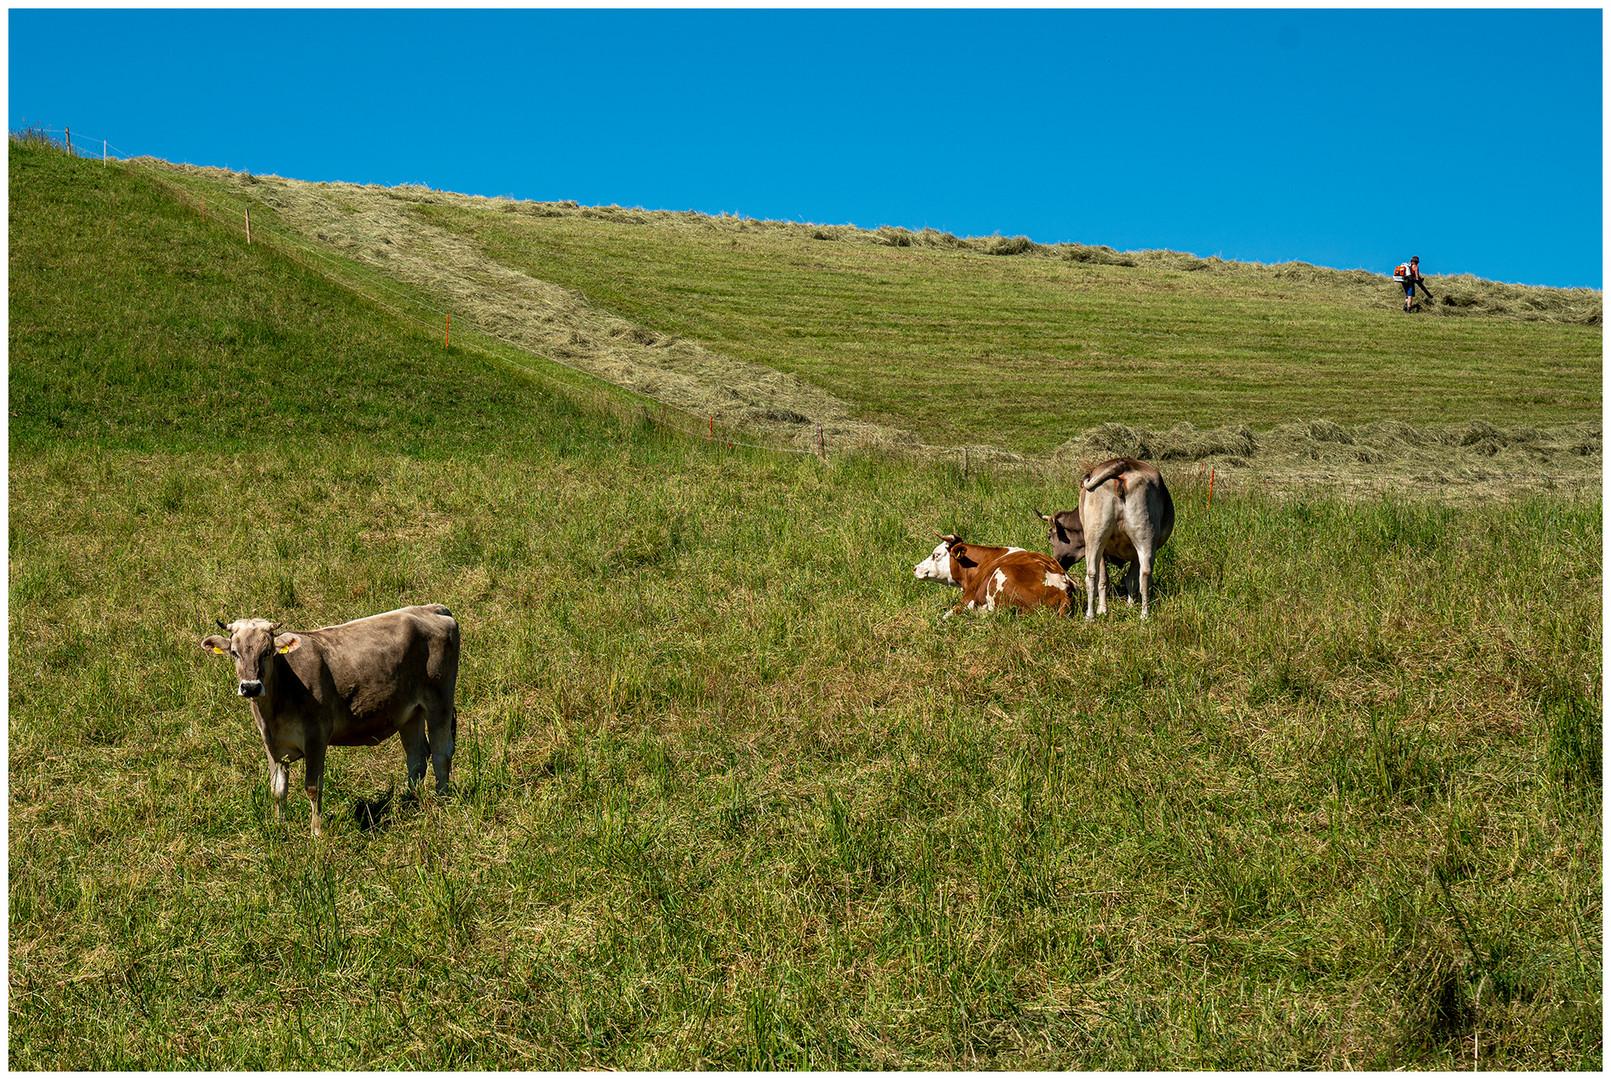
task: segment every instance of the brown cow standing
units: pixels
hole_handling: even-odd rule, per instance
[[[980,609],[992,611],[1007,606],[1026,611],[1044,606],[1053,607],[1061,614],[1068,614],[1073,606],[1073,583],[1052,559],[1040,553],[1016,548],[990,547],[967,544],[954,534],[938,534],[941,540],[929,557],[914,567],[914,574],[918,579],[943,581],[961,589],[962,597],[943,618],[968,610]]]
[[[1141,619],[1149,617],[1149,597],[1153,560],[1172,533],[1175,515],[1172,499],[1160,473],[1154,466],[1136,459],[1120,458],[1101,463],[1082,478],[1078,509],[1037,516],[1050,525],[1049,536],[1057,562],[1066,571],[1091,551],[1101,551],[1105,557],[1086,559],[1087,621],[1107,611],[1108,561],[1131,563],[1126,579],[1127,602],[1133,604],[1136,591],[1141,591]]]
[[[404,608],[322,629],[281,633],[269,620],[249,619],[219,625],[225,636],[211,635],[200,643],[205,651],[234,658],[239,695],[248,699],[270,763],[270,788],[276,800],[276,819],[283,820],[291,761],[306,758],[305,789],[311,804],[312,832],[322,836],[322,776],[327,746],[372,746],[399,732],[407,755],[409,786],[421,781],[429,758],[439,793],[446,790],[456,734],[455,694],[460,642],[459,627],[446,606],[433,604]]]

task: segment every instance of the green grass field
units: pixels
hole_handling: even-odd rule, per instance
[[[1207,489],[1198,472],[1167,468],[1180,522],[1156,569],[1154,619],[938,618],[952,595],[910,575],[938,529],[1044,549],[1031,509],[1072,504],[1067,472],[930,464],[868,452],[814,457],[708,445],[566,390],[565,381],[455,346],[183,205],[148,175],[14,142],[10,148],[9,1065],[16,1069],[695,1068],[1600,1069],[1602,1061],[1601,499],[1542,488],[1475,505],[1407,497]],[[464,630],[453,792],[394,798],[377,828],[356,817],[403,779],[400,745],[333,751],[326,777],[327,838],[312,839],[297,767],[286,825],[274,825],[259,741],[226,667],[197,646],[216,620],[259,615],[316,627],[424,600],[449,604]],[[1599,357],[1573,324],[1468,313],[1422,320],[1507,378],[1495,341]],[[862,410],[896,410],[903,396],[876,373],[840,372],[806,348],[785,366]],[[1223,306],[1199,296],[1159,320],[1224,322],[1227,339],[1294,310],[1226,284]],[[630,317],[719,353],[736,299],[703,309],[666,302]],[[1030,262],[982,255],[945,271],[987,294]],[[1574,410],[1583,376],[1571,373],[1550,424],[1599,424],[1598,397]],[[850,341],[867,311],[823,299],[824,335]],[[695,262],[685,287],[720,292]]]

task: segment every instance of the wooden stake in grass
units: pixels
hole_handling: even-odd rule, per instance
[[[250,218],[249,209],[245,211],[245,219],[246,241],[249,246],[251,243]]]
[[[1208,469],[1208,505],[1203,511],[1203,517],[1208,517],[1208,511],[1214,509],[1214,469]]]
[[[445,318],[444,348],[447,348],[449,343],[450,338],[451,318],[450,313],[448,313]]]

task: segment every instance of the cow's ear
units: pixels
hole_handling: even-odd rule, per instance
[[[211,635],[201,641],[201,647],[205,651],[220,655],[227,655],[229,651],[229,639],[216,635]]]
[[[276,638],[274,643],[277,652],[283,654],[293,651],[300,646],[300,637],[293,633],[287,633]]]
[[[967,547],[962,544],[955,544],[951,549],[951,555],[956,558],[959,564],[969,568],[975,567],[979,564],[969,556]]]

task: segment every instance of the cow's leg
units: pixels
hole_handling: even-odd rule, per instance
[[[287,764],[275,760],[270,750],[269,753],[269,785],[270,791],[275,800],[275,818],[277,823],[283,823],[285,806],[289,785],[289,768]]]
[[[313,835],[322,836],[322,777],[325,760],[326,747],[322,739],[309,738],[305,747],[305,791],[309,800],[311,809],[311,824]]]
[[[415,708],[398,731],[406,753],[408,786],[410,791],[423,779],[431,753],[431,748],[428,739],[424,708]]]
[[[1140,618],[1144,620],[1149,617],[1149,596],[1160,514],[1155,508],[1150,508],[1151,512],[1137,515],[1137,526],[1132,532],[1132,540],[1137,553],[1132,565],[1131,574],[1141,594],[1141,609]]]
[[[1093,559],[1088,558],[1087,563],[1086,583],[1087,601],[1086,620],[1092,620],[1095,614],[1107,614],[1108,571],[1105,559],[1099,556]]]
[[[1100,555],[1087,558],[1085,578],[1087,605],[1085,615],[1086,622],[1094,619],[1095,599],[1097,584],[1097,576],[1100,572],[1099,567],[1102,561]]]
[[[1095,614],[1107,614],[1108,563],[1103,554],[1108,538],[1114,527],[1114,523],[1108,522],[1094,528],[1088,527],[1085,531],[1087,546],[1086,571],[1086,585],[1087,599],[1086,620],[1092,620]]]
[[[438,794],[447,793],[451,762],[456,746],[456,709],[450,700],[430,710],[428,718],[431,763]]]
[[[1152,569],[1153,553],[1150,545],[1138,545],[1138,555],[1136,563],[1137,568],[1136,575],[1139,580],[1139,587],[1141,595],[1141,605],[1140,618],[1145,621],[1149,616],[1149,601],[1150,583],[1152,576]]]

